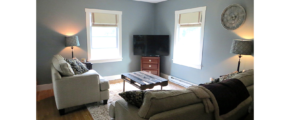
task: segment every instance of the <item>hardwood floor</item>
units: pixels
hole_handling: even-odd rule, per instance
[[[37,102],[37,120],[93,120],[93,119],[90,114],[86,107],[87,106],[79,106],[71,108],[65,110],[67,114],[60,116],[58,111],[56,107],[56,103],[55,102],[54,97],[50,97],[45,99],[44,99]]]
[[[62,116],[60,116],[56,107],[56,105],[53,94],[53,90],[47,90],[43,91],[37,92],[37,120],[93,120],[93,119],[86,107],[87,106],[79,106],[71,108],[65,110],[66,112],[66,114]],[[168,86],[164,87],[164,89],[174,89],[178,90],[181,89],[185,89],[184,87],[177,85],[173,83],[169,82]],[[119,83],[124,81],[122,80],[115,80],[108,83],[113,84]],[[119,87],[123,87],[121,83]]]
[[[53,89],[48,90],[38,91],[37,92],[37,98],[36,96],[37,100],[38,101],[54,96]]]

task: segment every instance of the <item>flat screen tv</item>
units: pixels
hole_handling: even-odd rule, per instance
[[[151,56],[168,56],[169,54],[169,35],[134,35],[133,38],[133,49],[134,55]]]

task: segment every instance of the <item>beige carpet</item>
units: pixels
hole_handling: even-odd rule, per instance
[[[101,103],[95,103],[89,104],[88,103],[87,108],[89,111],[94,120],[110,120],[109,113],[109,106],[114,102],[119,99],[122,99],[118,94],[122,92],[123,92],[123,82],[120,83],[110,84],[110,90],[109,88],[110,97],[108,101],[108,104],[104,105]],[[177,86],[179,85],[173,85],[172,83],[165,87],[163,87],[163,90],[182,89],[184,88]],[[140,90],[130,84],[126,82],[125,86],[125,90],[127,91],[132,90]],[[161,88],[160,86],[156,86],[152,89],[155,90],[160,90]]]

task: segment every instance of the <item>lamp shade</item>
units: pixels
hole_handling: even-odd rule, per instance
[[[251,40],[252,41],[246,40],[236,39],[234,40],[233,40],[231,48],[230,53],[236,54],[251,55],[253,52],[253,41]]]
[[[70,37],[66,37],[66,46],[80,46],[80,45],[79,41],[78,36],[68,36]]]

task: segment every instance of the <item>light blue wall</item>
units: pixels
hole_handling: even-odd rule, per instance
[[[51,77],[50,66],[53,55],[59,54],[66,58],[71,58],[71,50],[69,47],[65,47],[65,35],[71,35],[75,34],[79,36],[80,43],[80,47],[75,47],[74,52],[75,57],[79,58],[87,58],[87,47],[86,24],[85,8],[98,9],[122,11],[122,37],[123,61],[119,62],[115,62],[98,64],[93,64],[93,69],[99,72],[103,76],[115,75],[127,72],[140,70],[140,56],[134,56],[132,52],[132,37],[136,34],[154,34],[154,15],[155,5],[149,3],[133,1],[134,0],[37,0],[37,78],[38,84],[47,84],[52,82]]]
[[[237,68],[238,56],[233,54],[229,53],[231,45],[233,39],[244,38],[250,39],[254,38],[253,31],[253,21],[254,17],[253,12],[253,0],[168,0],[170,1],[158,3],[156,6],[155,17],[155,26],[156,30],[155,34],[169,34],[171,39],[170,56],[161,57],[161,73],[165,73],[197,84],[201,83],[208,82],[210,77],[216,77],[235,71]],[[175,11],[180,10],[192,8],[206,6],[206,12],[203,49],[202,69],[197,69],[184,66],[176,64],[172,62],[173,56],[174,30],[174,23]],[[233,31],[224,29],[220,22],[222,13],[224,9],[230,5],[236,3],[242,5],[245,9],[247,13],[247,18],[244,24],[239,28]],[[240,70],[253,68],[254,59],[253,56],[243,56],[241,59],[241,63]]]
[[[170,35],[171,39],[170,56],[165,57],[161,57],[161,73],[172,75],[194,83],[201,83],[209,81],[209,77],[214,77],[234,71],[237,66],[238,56],[229,53],[232,40],[239,38],[253,38],[253,0],[171,0],[155,4],[134,1],[132,0],[37,0],[37,78],[38,84],[46,84],[51,83],[51,77],[50,66],[53,55],[59,54],[67,58],[71,58],[71,49],[65,46],[65,35],[71,35],[75,34],[79,36],[80,46],[74,48],[74,55],[78,58],[87,58],[87,46],[85,8],[112,10],[122,11],[122,38],[123,62],[101,63],[93,65],[93,69],[97,71],[103,76],[115,75],[126,72],[130,72],[140,70],[140,56],[134,56],[132,50],[132,36],[138,34],[149,34]],[[173,49],[174,25],[174,11],[191,8],[200,7],[207,6],[204,37],[202,70],[199,70],[175,64],[172,63]],[[224,29],[220,23],[220,15],[226,7],[235,3],[241,4],[247,10],[247,19],[243,25],[236,30],[232,31]],[[241,60],[241,69],[246,69],[253,68],[253,56],[244,56]]]

